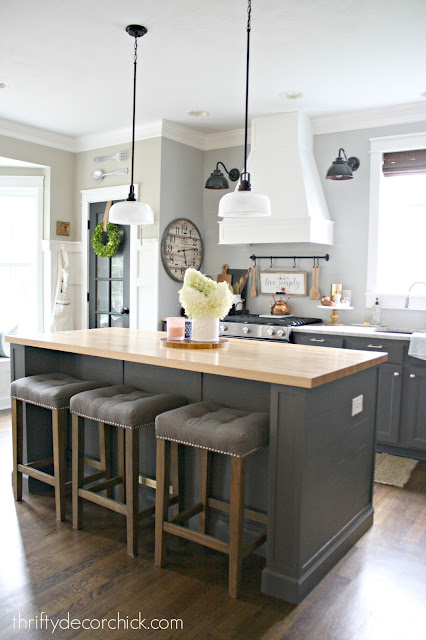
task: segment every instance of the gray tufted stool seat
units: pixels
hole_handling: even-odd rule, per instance
[[[157,456],[156,530],[155,551],[155,565],[164,566],[166,551],[166,533],[194,541],[229,555],[229,592],[232,597],[237,597],[240,589],[242,559],[266,540],[266,532],[262,533],[244,549],[243,544],[243,517],[267,524],[266,514],[244,509],[245,477],[245,460],[247,456],[268,444],[269,438],[269,414],[265,412],[251,412],[228,408],[211,402],[200,402],[164,413],[156,417]],[[201,449],[200,492],[200,502],[168,521],[169,500],[168,495],[170,460],[170,448],[172,442]],[[231,456],[231,477],[230,504],[211,498],[210,494],[211,480],[211,465],[213,452]],[[230,512],[230,527],[229,544],[207,534],[210,508]],[[199,532],[188,529],[181,524],[198,513],[200,513]]]
[[[70,400],[74,394],[87,390],[105,386],[103,382],[81,380],[63,373],[51,373],[20,378],[11,383],[13,446],[13,483],[15,500],[22,500],[22,473],[55,487],[56,517],[60,522],[65,519],[66,462],[67,430],[67,418]],[[23,409],[25,403],[39,406],[50,410],[52,414],[52,429],[53,457],[34,461],[23,464]],[[53,475],[40,469],[53,463],[54,470]],[[103,474],[108,473],[107,469],[103,467]],[[95,467],[101,468],[100,464]]]
[[[149,507],[139,512],[138,499],[139,473],[139,429],[153,424],[157,416],[163,412],[183,406],[186,402],[185,397],[168,394],[154,394],[142,391],[126,385],[115,385],[104,388],[85,392],[75,395],[71,401],[70,410],[72,414],[73,430],[73,526],[77,529],[82,527],[82,500],[90,501],[126,516],[127,526],[127,550],[130,555],[136,556],[138,551],[138,519],[153,513],[154,507]],[[86,488],[82,487],[85,482],[83,465],[84,457],[84,418],[92,419],[105,426],[118,427],[118,475]],[[120,496],[121,501],[99,495],[99,492],[118,485],[121,489]],[[173,485],[174,493],[178,484],[175,478]],[[155,480],[149,485],[155,487]]]

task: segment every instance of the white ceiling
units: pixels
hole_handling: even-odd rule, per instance
[[[0,117],[68,135],[77,136],[129,127],[131,123],[133,40],[124,32],[127,24],[138,23],[148,27],[148,34],[139,41],[137,125],[141,126],[164,119],[195,128],[205,134],[243,128],[247,0],[37,0],[0,0],[0,82],[8,82],[9,88],[0,90]],[[252,0],[252,38],[250,92],[250,112],[252,116],[301,109],[313,117],[358,110],[426,102],[421,93],[426,91],[425,63],[426,59],[426,0]],[[283,100],[278,94],[289,89],[303,92],[304,99],[296,101]],[[195,109],[207,109],[211,115],[203,119],[190,118],[186,112]]]

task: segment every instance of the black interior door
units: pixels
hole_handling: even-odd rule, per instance
[[[106,203],[91,203],[90,208],[89,233],[89,328],[110,327],[129,327],[129,290],[130,260],[130,225],[118,225],[120,236],[120,244],[117,253],[111,258],[100,257],[96,255],[91,242],[91,237],[98,223],[102,224]]]

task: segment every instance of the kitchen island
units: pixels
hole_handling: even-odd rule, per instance
[[[147,391],[184,394],[189,402],[211,401],[231,407],[270,412],[270,438],[269,451],[264,450],[252,455],[247,468],[246,504],[251,508],[264,509],[268,515],[267,563],[262,575],[262,589],[265,593],[298,604],[373,523],[372,495],[374,460],[377,366],[387,360],[387,354],[257,341],[230,339],[225,349],[211,350],[182,350],[164,347],[161,342],[164,333],[114,328],[51,333],[28,336],[10,336],[12,379],[48,372],[65,372],[83,379],[94,379],[111,384],[128,384]],[[48,430],[39,414],[41,408],[28,406],[25,445],[28,458],[43,457],[48,451]],[[155,474],[155,443],[152,431],[148,427],[139,434],[143,440],[141,464],[146,472]],[[197,489],[196,452],[185,448],[185,497],[190,498]],[[227,498],[224,487],[228,485],[229,471],[222,455],[215,458],[217,484],[212,487],[218,498]],[[219,520],[213,524],[218,530],[226,524]]]

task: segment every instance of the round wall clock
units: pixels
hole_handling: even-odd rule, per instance
[[[164,268],[169,276],[176,281],[183,282],[186,269],[190,267],[198,270],[202,264],[203,256],[203,244],[200,233],[196,225],[188,219],[182,218],[177,218],[172,221],[164,231],[161,243],[161,256]]]

